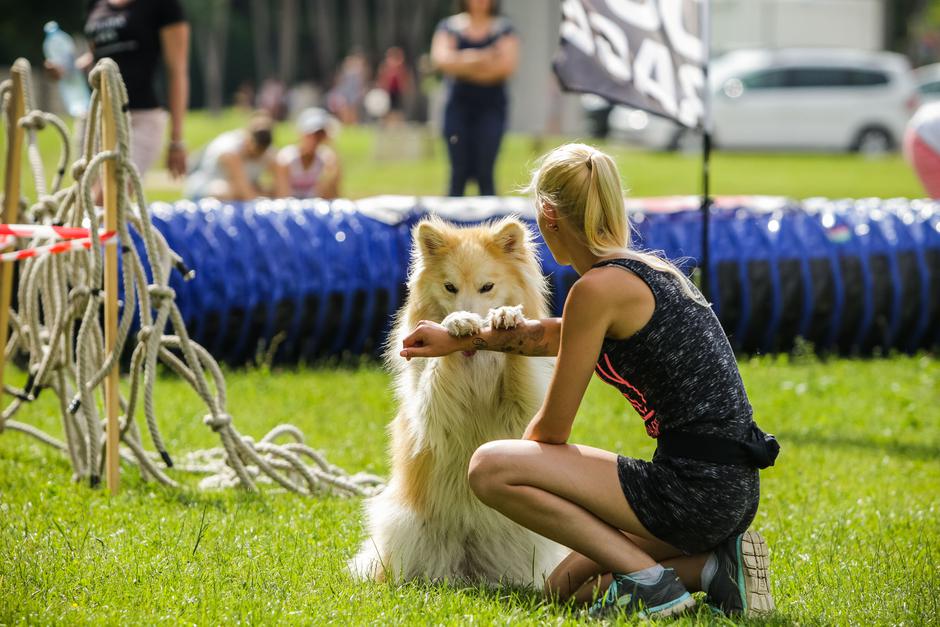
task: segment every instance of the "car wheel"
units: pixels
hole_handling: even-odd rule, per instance
[[[867,128],[860,132],[852,147],[854,151],[867,156],[880,156],[889,152],[894,149],[894,142],[892,137],[888,131],[880,128]]]

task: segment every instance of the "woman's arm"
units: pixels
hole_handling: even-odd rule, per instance
[[[500,82],[491,77],[496,75],[494,68],[500,66],[500,52],[496,45],[485,48],[474,48],[462,50],[458,50],[455,36],[447,31],[439,30],[435,34],[432,40],[431,59],[434,67],[445,74],[464,80],[483,83],[490,82]]]
[[[226,177],[229,187],[229,191],[232,200],[250,200],[258,197],[258,191],[248,178],[244,166],[242,159],[237,153],[228,153],[220,156],[219,161],[225,171]]]
[[[413,331],[404,339],[400,355],[408,359],[415,357],[441,357],[458,351],[477,350],[486,350],[530,356],[553,356],[557,354],[561,332],[561,318],[548,318],[540,320],[526,320],[523,324],[511,329],[494,329],[488,326],[475,335],[454,338],[441,324],[429,321],[420,321]]]
[[[490,83],[494,84],[504,82],[514,73],[518,63],[519,40],[515,35],[509,34],[502,37],[491,46],[492,52],[483,64],[475,68],[473,80],[476,82],[486,84]]]
[[[320,197],[329,200],[339,197],[339,187],[342,174],[342,170],[338,155],[332,150],[327,150],[324,159],[324,167],[321,176],[321,180],[318,184],[318,193]]]
[[[189,83],[188,64],[190,33],[190,25],[184,21],[160,28],[160,39],[167,76],[168,90],[168,102],[171,122],[170,143],[167,155],[167,168],[174,177],[183,176],[186,172],[186,151],[183,142],[183,119],[187,108],[189,95]]]
[[[522,438],[551,444],[562,444],[568,441],[572,426],[585,391],[592,375],[610,320],[609,294],[604,281],[593,277],[584,277],[573,285],[566,301],[562,322],[562,329],[558,357],[550,386],[542,406],[528,426]]]
[[[283,162],[279,159],[276,159],[274,167],[274,196],[278,198],[285,198],[290,197],[292,192],[289,180],[289,168],[288,164]]]

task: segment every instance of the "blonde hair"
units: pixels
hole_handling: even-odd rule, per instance
[[[543,157],[533,175],[527,191],[535,195],[539,213],[546,203],[554,207],[559,217],[575,227],[592,253],[598,256],[618,255],[639,261],[658,271],[673,275],[679,282],[685,294],[697,303],[707,306],[707,302],[688,277],[669,261],[653,253],[630,249],[631,231],[624,204],[624,191],[616,164],[609,155],[585,144],[571,143],[556,148]]]

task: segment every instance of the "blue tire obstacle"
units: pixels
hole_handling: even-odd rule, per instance
[[[214,200],[153,205],[154,223],[197,276],[189,282],[176,272],[171,282],[190,333],[215,356],[233,365],[243,364],[268,351],[278,363],[311,362],[338,355],[379,355],[397,309],[403,304],[413,225],[432,212],[454,222],[470,224],[514,213],[535,226],[531,203],[523,198],[464,198],[377,197],[358,201],[289,200],[225,203]],[[831,200],[809,199],[801,203],[777,197],[720,198],[713,209],[711,281],[713,305],[736,350],[745,353],[788,351],[801,336],[822,352],[863,355],[894,350],[909,352],[940,346],[940,203],[894,199]],[[635,246],[662,252],[689,272],[701,254],[699,201],[693,197],[629,200],[628,208],[637,233]],[[557,266],[541,240],[543,270],[551,282],[554,311],[559,312],[576,274],[569,268]]]

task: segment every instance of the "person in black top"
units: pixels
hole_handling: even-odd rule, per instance
[[[439,23],[432,42],[431,58],[434,66],[446,75],[447,95],[444,116],[443,132],[451,164],[449,196],[462,196],[468,179],[476,179],[480,195],[495,195],[494,166],[506,124],[507,98],[505,82],[515,70],[518,57],[518,41],[508,20],[498,15],[498,4],[493,0],[465,0],[461,2],[462,12],[444,19]]]
[[[732,349],[713,310],[689,279],[665,259],[631,248],[621,180],[612,158],[584,144],[567,144],[547,154],[532,179],[539,229],[556,262],[573,266],[580,276],[567,295],[562,319],[525,320],[509,331],[487,328],[472,336],[452,337],[439,323],[423,320],[403,342],[402,357],[434,357],[462,350],[491,350],[531,356],[558,355],[554,376],[542,406],[519,440],[494,441],[480,446],[469,461],[468,478],[472,491],[485,504],[527,528],[572,549],[545,583],[548,594],[585,603],[597,599],[590,611],[597,616],[624,610],[647,617],[675,615],[696,605],[690,593],[704,590],[708,602],[724,612],[754,616],[774,610],[768,579],[768,547],[759,533],[749,529],[760,501],[758,470],[774,463],[778,449],[775,440],[758,429]],[[641,419],[646,433],[658,442],[651,462],[568,441],[585,390],[592,375],[615,387]]]
[[[183,119],[188,105],[189,89],[188,65],[190,30],[179,0],[89,0],[84,31],[92,49],[75,62],[86,73],[100,58],[112,58],[118,66],[127,89],[132,130],[131,157],[141,174],[145,173],[160,155],[167,123],[167,113],[162,108],[154,86],[157,70],[161,60],[165,66],[170,124],[170,143],[167,155],[167,168],[175,178],[186,173],[186,149],[183,140]],[[61,76],[62,70],[46,62],[51,74]]]

